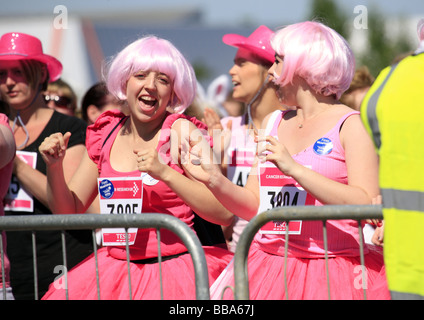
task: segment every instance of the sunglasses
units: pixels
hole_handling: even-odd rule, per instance
[[[45,102],[47,103],[51,101],[58,107],[63,108],[67,108],[69,107],[71,103],[71,99],[67,97],[54,95],[43,95]]]

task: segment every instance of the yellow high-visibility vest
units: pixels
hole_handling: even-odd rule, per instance
[[[383,215],[385,220],[384,241],[384,256],[389,289],[393,292],[424,296],[424,53],[408,56],[395,65],[385,68],[379,75],[364,99],[361,106],[361,114],[362,120],[373,140],[380,159],[379,175],[380,187],[383,200]]]

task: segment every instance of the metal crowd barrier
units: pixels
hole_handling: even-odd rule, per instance
[[[383,219],[382,210],[381,205],[328,205],[324,206],[303,206],[281,207],[272,209],[255,216],[247,225],[240,236],[236,249],[234,259],[234,278],[235,282],[234,291],[234,296],[236,300],[249,300],[248,268],[247,267],[248,254],[251,243],[255,235],[261,227],[270,221],[285,221],[287,225],[290,220],[322,220],[326,266],[327,286],[328,298],[331,299],[328,270],[327,241],[327,237],[326,220],[333,220],[348,219],[358,221],[360,239],[359,240],[359,247],[360,259],[362,267],[362,280],[365,284],[364,255],[364,240],[362,236],[362,231],[361,220],[372,219]],[[287,289],[287,278],[285,278],[285,286],[286,298],[289,299],[289,293]],[[288,246],[289,240],[285,242],[285,256],[287,256]],[[286,239],[289,239],[288,228],[286,229]],[[366,289],[363,288],[364,299],[366,299]],[[284,272],[286,276],[286,266],[284,266]]]
[[[196,292],[196,299],[201,300],[210,300],[209,287],[209,282],[205,254],[199,240],[193,231],[184,222],[173,216],[165,214],[149,213],[145,213],[138,215],[77,214],[40,215],[24,216],[5,216],[0,218],[0,231],[33,231],[34,278],[37,279],[37,275],[35,241],[35,231],[48,230],[62,230],[63,265],[67,267],[66,258],[65,230],[81,230],[85,229],[92,230],[93,238],[93,247],[96,260],[97,287],[98,297],[100,300],[100,294],[98,274],[96,233],[95,230],[99,228],[125,228],[126,232],[130,228],[156,228],[158,237],[158,258],[159,272],[161,272],[161,265],[162,259],[160,245],[160,229],[162,228],[170,230],[178,236],[182,240],[191,256],[193,262],[194,268]],[[126,243],[127,259],[127,263],[129,278],[129,297],[132,298],[131,285],[129,251],[128,240]],[[0,237],[0,254],[4,262],[4,251],[1,235]],[[64,276],[66,287],[66,298],[68,298],[67,285],[67,268],[65,268]],[[38,294],[37,281],[35,281],[35,296],[38,300]],[[6,296],[6,290],[4,286],[3,291],[4,300]],[[3,280],[4,278],[4,267],[2,266]],[[161,289],[161,296],[163,299],[163,293]]]

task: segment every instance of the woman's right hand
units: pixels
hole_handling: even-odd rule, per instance
[[[71,133],[67,131],[64,136],[62,133],[55,133],[44,139],[44,140],[39,147],[39,151],[41,154],[47,166],[63,161],[64,155],[65,157],[67,147]]]

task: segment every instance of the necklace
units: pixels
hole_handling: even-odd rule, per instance
[[[328,110],[329,109],[326,109],[322,110],[315,115],[310,118],[310,119],[314,119],[315,118],[321,114]],[[301,122],[299,125],[298,123],[298,128],[301,129],[303,128],[303,124]]]

